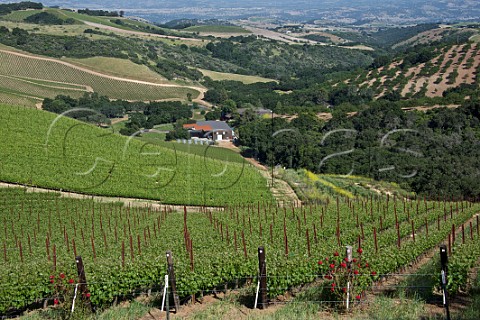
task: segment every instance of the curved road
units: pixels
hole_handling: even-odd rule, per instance
[[[195,99],[202,99],[204,94],[208,89],[198,86],[185,86],[173,84],[162,84],[151,82],[131,79],[114,76],[109,75],[102,73],[64,61],[53,58],[39,56],[26,54],[18,52],[1,49],[0,48],[0,52],[19,56],[34,59],[45,61],[49,61],[59,63],[69,67],[98,76],[110,79],[126,82],[155,86],[160,87],[174,87],[189,88],[198,91],[200,95]]]

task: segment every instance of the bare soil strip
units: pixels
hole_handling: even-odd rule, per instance
[[[149,207],[162,210],[166,209],[168,210],[179,211],[186,207],[187,210],[193,212],[198,212],[203,209],[215,211],[223,211],[224,207],[209,207],[186,205],[188,206],[180,205],[175,205],[163,204],[159,201],[137,198],[115,197],[91,195],[74,192],[43,188],[39,187],[26,186],[18,184],[4,182],[0,182],[0,188],[24,188],[25,192],[59,193],[61,197],[80,199],[92,199],[98,202],[111,203],[122,202],[127,207]]]
[[[301,206],[301,202],[300,200],[295,192],[287,182],[281,179],[276,178],[274,173],[273,176],[273,185],[272,182],[272,174],[270,170],[266,167],[253,158],[243,158],[248,162],[253,165],[258,169],[260,173],[266,180],[274,197],[279,205],[285,205],[288,203],[294,203]],[[231,142],[225,142],[220,143],[222,147],[230,149],[236,152],[240,152],[240,149]]]
[[[416,94],[424,90],[427,97],[441,97],[446,90],[450,88],[457,87],[462,84],[471,84],[475,83],[476,70],[480,64],[480,57],[477,44],[469,44],[467,45],[456,45],[451,47],[447,50],[437,50],[438,55],[432,59],[428,64],[439,69],[433,74],[425,76],[421,74],[427,64],[423,63],[416,66],[411,67],[404,72],[404,77],[409,79],[407,83],[402,87],[396,86],[393,90],[401,90],[401,96],[405,97],[409,94]],[[401,72],[399,69],[393,76],[372,77],[372,70],[367,75],[367,79],[359,86],[365,86],[372,87],[379,82],[383,86],[387,80],[392,82],[400,76]],[[390,70],[400,65],[402,61],[391,63],[387,68]],[[383,96],[386,92],[381,92],[376,95],[377,99]],[[382,72],[383,68],[379,68],[375,70],[377,75]],[[467,66],[470,59],[471,66]],[[466,50],[467,46],[471,46]]]

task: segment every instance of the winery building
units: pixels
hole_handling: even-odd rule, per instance
[[[198,121],[194,124],[184,124],[183,127],[188,130],[192,138],[206,138],[210,139],[214,141],[228,140],[232,140],[234,136],[233,130],[229,126],[226,122],[222,121]]]

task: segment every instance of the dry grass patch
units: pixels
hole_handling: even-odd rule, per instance
[[[228,80],[239,81],[245,84],[248,84],[260,82],[273,82],[271,81],[277,82],[277,80],[262,77],[258,76],[243,75],[231,73],[225,73],[202,69],[197,69],[205,76],[209,77],[213,80],[221,81],[222,80]]]

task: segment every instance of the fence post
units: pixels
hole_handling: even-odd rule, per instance
[[[167,272],[168,270],[168,277],[170,284],[169,286],[171,289],[173,296],[175,308],[175,310],[176,314],[179,310],[180,306],[179,297],[176,290],[176,281],[174,269],[172,253],[171,251],[167,251],[166,254],[168,267]]]
[[[350,269],[353,259],[353,247],[351,246],[346,246],[346,260],[349,269]],[[351,286],[350,283],[350,278],[347,284],[347,290],[346,305],[346,309],[349,310],[350,291]]]
[[[446,320],[450,320],[450,315],[448,302],[447,281],[447,274],[448,268],[447,263],[448,265],[448,259],[447,250],[446,246],[442,244],[440,247],[441,270],[441,278],[443,293],[443,304],[445,308],[446,312]]]
[[[76,260],[77,271],[78,275],[79,286],[80,292],[82,296],[82,299],[87,307],[93,311],[94,311],[93,305],[91,303],[89,295],[87,294],[88,292],[87,282],[85,272],[83,261],[81,256],[77,256],[75,260]]]
[[[260,291],[260,299],[259,308],[262,309],[266,309],[267,305],[267,288],[266,267],[265,251],[264,247],[259,247],[258,249],[259,269]]]

